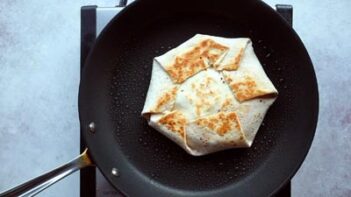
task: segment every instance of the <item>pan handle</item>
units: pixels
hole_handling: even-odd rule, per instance
[[[87,148],[83,153],[76,158],[69,162],[57,168],[38,177],[28,181],[18,186],[8,190],[2,193],[0,193],[0,197],[11,196],[33,196],[37,194],[53,184],[58,181],[70,174],[78,170],[88,166],[92,166],[93,164],[87,153]]]

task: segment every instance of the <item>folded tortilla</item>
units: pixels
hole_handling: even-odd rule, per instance
[[[247,38],[227,38],[197,34],[177,47],[158,57],[154,58],[150,84],[142,114],[151,126],[175,142],[191,155],[198,156],[232,148],[241,148],[250,147],[267,111],[276,99],[278,92],[267,76],[254,52],[251,40]]]

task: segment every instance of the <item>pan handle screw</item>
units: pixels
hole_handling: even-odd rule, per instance
[[[117,168],[112,168],[111,173],[113,176],[119,176],[119,172]]]
[[[89,131],[93,133],[95,133],[95,130],[96,126],[94,122],[91,122],[88,126]]]

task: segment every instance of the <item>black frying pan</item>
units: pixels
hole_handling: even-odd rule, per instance
[[[316,127],[318,112],[318,92],[316,78],[310,58],[300,39],[291,27],[272,8],[257,0],[218,1],[210,0],[195,0],[191,1],[179,0],[164,1],[160,0],[143,0],[132,3],[112,20],[99,37],[87,60],[80,85],[79,100],[80,119],[82,128],[88,128],[83,133],[92,159],[112,185],[125,194],[132,196],[266,196],[274,193],[292,177],[303,161],[311,144]],[[267,74],[279,91],[279,97],[268,112],[251,148],[228,150],[200,157],[191,156],[161,134],[148,126],[146,121],[140,115],[142,110],[149,84],[153,57],[160,55],[190,38],[197,33],[228,37],[248,37],[252,39],[255,51]]]

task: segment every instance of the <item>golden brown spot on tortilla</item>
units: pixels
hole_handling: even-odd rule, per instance
[[[197,117],[200,117],[201,116],[203,111],[206,111],[206,109],[210,108],[213,104],[209,98],[205,97],[207,95],[202,93],[197,97],[200,97],[200,99],[195,105],[195,115],[196,113]]]
[[[212,77],[206,77],[205,82],[205,86],[209,86],[210,83],[215,81],[214,80]]]
[[[223,45],[217,43],[210,39],[207,39],[202,41],[194,47],[189,51],[176,57],[174,63],[170,65],[165,68],[167,72],[175,83],[181,83],[188,78],[201,71],[213,65],[229,48]]]
[[[212,87],[211,83],[216,83],[215,79],[211,77],[206,77],[200,81],[191,84],[194,96],[195,101],[190,103],[193,104],[194,102],[194,109],[195,115],[200,118],[203,114],[203,112],[205,112],[211,108],[214,104],[216,102],[218,102],[220,93],[218,89]],[[189,97],[188,100],[190,101]]]
[[[177,87],[173,87],[170,91],[163,93],[165,94],[161,96],[158,100],[156,104],[155,110],[152,111],[155,112],[160,112],[165,111],[161,108],[164,108],[169,102],[173,102],[175,99],[178,87],[177,89]]]
[[[209,122],[207,126],[212,130],[216,129],[215,128],[215,123],[211,122]]]
[[[193,84],[192,82],[191,87],[194,91],[196,87],[195,83],[194,82]]]
[[[220,70],[226,70],[230,71],[232,70],[236,70],[238,69],[242,58],[244,54],[244,48],[241,48],[239,52],[236,57],[232,60],[231,61],[229,64],[222,66],[224,67]]]
[[[222,136],[227,133],[231,131],[240,131],[241,129],[240,123],[238,118],[235,112],[221,112],[214,115],[208,117],[202,118],[197,119],[195,122],[198,126],[204,127],[216,132],[218,135]]]
[[[185,131],[186,120],[183,114],[177,111],[174,111],[162,117],[159,121],[160,124],[165,126],[168,129],[174,132],[180,133],[179,134],[183,137],[184,137]]]
[[[251,77],[247,76],[246,76],[244,81],[232,83],[230,83],[230,86],[234,93],[236,97],[240,102],[263,96],[270,93],[260,90],[256,83]]]
[[[197,116],[200,116],[201,114],[201,104],[196,104],[195,107],[195,112]]]
[[[232,140],[228,142],[230,143],[230,144],[234,146],[238,145],[237,144],[234,140]]]
[[[232,100],[230,98],[226,98],[228,99],[225,99],[223,103],[222,102],[221,111],[229,110],[228,109],[232,104]]]

